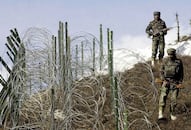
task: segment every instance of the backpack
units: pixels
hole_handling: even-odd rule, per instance
[[[164,77],[167,78],[173,78],[173,79],[179,76],[180,70],[180,64],[181,64],[180,60],[174,60],[176,61],[171,62],[173,61],[169,61],[164,64]]]

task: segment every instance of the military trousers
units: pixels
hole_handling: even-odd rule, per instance
[[[159,106],[159,110],[165,111],[164,110],[164,109],[166,105],[167,96],[170,94],[171,98],[170,96],[170,110],[171,114],[175,115],[174,114],[177,103],[177,98],[179,90],[180,89],[176,88],[176,84],[175,83],[165,82],[162,84],[162,87],[160,89]]]
[[[164,54],[165,42],[164,36],[156,36],[158,37],[153,37],[152,42],[152,59],[154,59],[155,60],[158,52],[159,50],[159,55],[158,56],[159,60],[163,58]]]

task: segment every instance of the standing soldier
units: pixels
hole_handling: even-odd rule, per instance
[[[153,66],[156,60],[156,57],[158,49],[159,47],[159,61],[161,64],[164,54],[165,43],[165,39],[164,37],[167,33],[166,27],[167,28],[165,23],[160,17],[160,12],[156,11],[155,13],[154,11],[154,20],[150,22],[146,29],[146,32],[150,38],[152,35],[152,60],[151,62]]]
[[[159,107],[159,114],[158,119],[162,119],[163,117],[163,112],[166,104],[166,100],[169,93],[171,93],[171,103],[170,108],[171,120],[176,120],[177,117],[175,115],[175,108],[177,103],[176,102],[178,94],[179,89],[182,88],[183,74],[183,65],[181,60],[176,58],[176,50],[172,48],[171,48],[167,50],[168,55],[167,59],[164,60],[161,67],[161,80],[163,81],[162,86],[160,89]]]

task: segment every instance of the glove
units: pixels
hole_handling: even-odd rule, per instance
[[[156,78],[155,81],[155,83],[163,83],[163,80],[159,79],[161,78]]]
[[[159,85],[160,86],[164,85],[162,84],[167,84],[167,81],[163,80],[159,78],[156,78],[155,81],[155,83]]]
[[[184,88],[182,84],[180,84],[182,83],[178,84],[177,83],[176,88],[181,88],[179,89]]]

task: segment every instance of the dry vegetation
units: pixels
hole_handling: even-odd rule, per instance
[[[190,71],[191,73],[191,57],[187,56],[180,57],[182,58],[184,65],[184,70],[185,74],[184,83],[185,88],[180,91],[178,98],[178,103],[176,111],[178,118],[176,121],[171,121],[169,118],[169,98],[165,112],[165,116],[167,117],[167,121],[161,123],[157,122],[158,106],[158,91],[160,86],[154,83],[153,77],[152,73],[156,78],[158,75],[158,68],[152,68],[153,72],[153,74],[151,70],[148,64],[144,64],[142,63],[136,64],[134,68],[125,72],[118,74],[119,83],[120,87],[119,93],[120,97],[119,99],[120,105],[121,118],[120,122],[122,123],[126,120],[121,116],[125,111],[127,115],[128,130],[147,130],[151,129],[156,130],[160,129],[163,130],[190,130],[191,122],[191,76]],[[60,130],[69,127],[66,125],[70,125],[70,129],[79,130],[89,130],[96,129],[103,130],[101,129],[111,130],[115,130],[115,120],[114,115],[111,110],[111,90],[109,86],[109,79],[107,75],[103,76],[85,78],[74,83],[72,86],[71,94],[69,100],[65,92],[60,89],[59,87],[55,88],[55,110],[54,114],[55,122],[55,128]],[[38,129],[49,129],[50,127],[51,111],[50,113],[51,103],[51,89],[47,89],[47,90],[36,94],[31,96],[27,99],[22,107],[20,124],[23,129],[29,128]],[[66,108],[67,103],[64,101],[69,101],[70,99],[71,103],[70,113],[64,113],[67,111]]]
[[[40,30],[39,36],[33,37],[31,36],[36,36],[36,30],[32,29],[26,37],[27,45],[31,50],[26,50],[26,67],[25,72],[27,79],[22,82],[24,86],[29,87],[22,90],[22,95],[20,99],[21,103],[18,107],[20,115],[18,125],[13,125],[12,120],[15,118],[11,115],[5,119],[9,119],[4,122],[5,129],[12,129],[27,130],[31,129],[40,130],[47,130],[51,129],[62,130],[68,129],[69,130],[116,130],[115,112],[111,109],[114,108],[112,103],[113,99],[111,91],[109,75],[103,75],[95,76],[90,74],[91,66],[91,53],[88,40],[85,39],[87,45],[83,47],[90,52],[86,53],[85,62],[81,66],[82,58],[77,62],[75,60],[75,53],[72,53],[75,61],[72,61],[72,65],[66,67],[68,72],[66,76],[64,84],[60,85],[63,78],[61,73],[64,69],[51,60],[52,50],[50,46],[49,47],[51,39],[47,40],[49,36],[46,31]],[[119,113],[118,120],[120,130],[190,130],[191,122],[191,80],[191,57],[187,56],[184,56],[180,58],[183,59],[185,76],[183,85],[186,87],[179,92],[178,103],[176,111],[178,118],[175,122],[169,119],[169,100],[167,100],[167,106],[165,110],[165,115],[167,118],[167,122],[158,122],[157,118],[158,114],[158,101],[160,85],[154,82],[159,75],[159,65],[153,68],[151,67],[149,63],[141,63],[137,64],[131,69],[124,72],[114,74],[116,75],[118,80],[118,103],[119,101],[118,109]],[[70,69],[76,69],[79,74],[74,77],[75,74],[71,75],[74,71],[69,69],[73,64],[73,68]],[[42,42],[43,46],[38,46],[38,41]],[[5,109],[11,114],[12,109]],[[9,107],[11,103],[5,102],[8,107]],[[99,65],[99,59],[94,65]],[[83,69],[85,75],[81,75]],[[12,88],[17,85],[12,84]],[[87,37],[79,37],[83,39]],[[35,42],[31,42],[33,39]],[[100,54],[96,52],[97,55]]]

